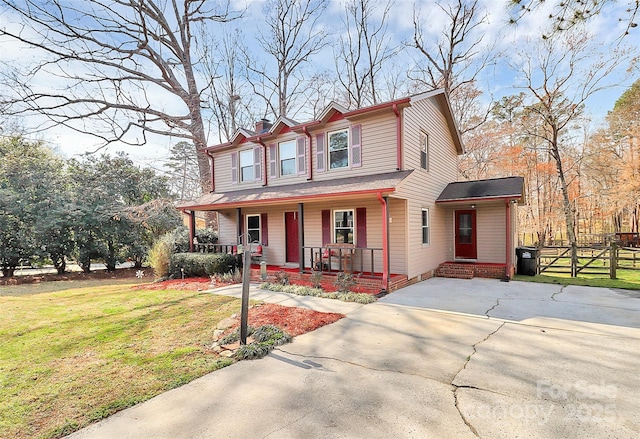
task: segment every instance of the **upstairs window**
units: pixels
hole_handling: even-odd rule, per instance
[[[292,175],[296,175],[296,141],[294,140],[285,142],[281,142],[278,146],[279,152],[280,174],[281,176]]]
[[[354,244],[354,210],[336,210],[334,213],[334,243],[345,243]]]
[[[428,134],[421,130],[419,142],[420,146],[420,165],[422,169],[429,170],[429,139]]]
[[[240,159],[240,181],[244,182],[247,181],[254,181],[254,152],[251,148],[250,150],[244,150],[239,153]]]
[[[349,166],[349,138],[348,129],[328,133],[329,166],[330,169],[344,168]]]

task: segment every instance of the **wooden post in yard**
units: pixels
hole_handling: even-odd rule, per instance
[[[249,244],[248,248],[245,248],[243,252],[243,266],[242,289],[241,311],[240,330],[240,345],[247,345],[248,319],[249,292],[251,263],[251,249]]]
[[[617,277],[616,268],[617,270],[617,246],[615,241],[612,241],[610,247],[610,278],[612,279],[616,279]]]

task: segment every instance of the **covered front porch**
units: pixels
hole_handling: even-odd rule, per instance
[[[269,187],[207,195],[193,203],[179,206],[190,217],[191,251],[234,254],[249,250],[252,255],[252,273],[256,279],[260,277],[259,264],[263,261],[269,274],[283,270],[302,279],[316,272],[329,278],[341,272],[350,273],[358,283],[378,287],[383,291],[390,291],[406,284],[405,228],[406,200],[393,197],[396,185],[411,173],[406,171],[372,176],[346,178],[335,181],[310,182],[304,185]],[[218,211],[219,242],[214,244],[199,244],[195,239],[195,211]],[[390,254],[400,255],[392,260]],[[392,226],[391,216],[396,220]]]

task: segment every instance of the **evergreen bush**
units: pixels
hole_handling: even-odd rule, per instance
[[[176,253],[171,256],[170,269],[169,269],[171,277],[176,278],[180,278],[184,273],[184,277],[200,277],[233,272],[236,268],[236,259],[233,255],[223,254],[183,253]]]

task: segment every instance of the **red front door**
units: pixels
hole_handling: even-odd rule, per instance
[[[476,210],[455,210],[455,258],[464,259],[477,259],[476,238]]]
[[[285,212],[285,230],[286,234],[285,238],[286,242],[286,263],[299,263],[299,246],[298,223],[298,212]]]

